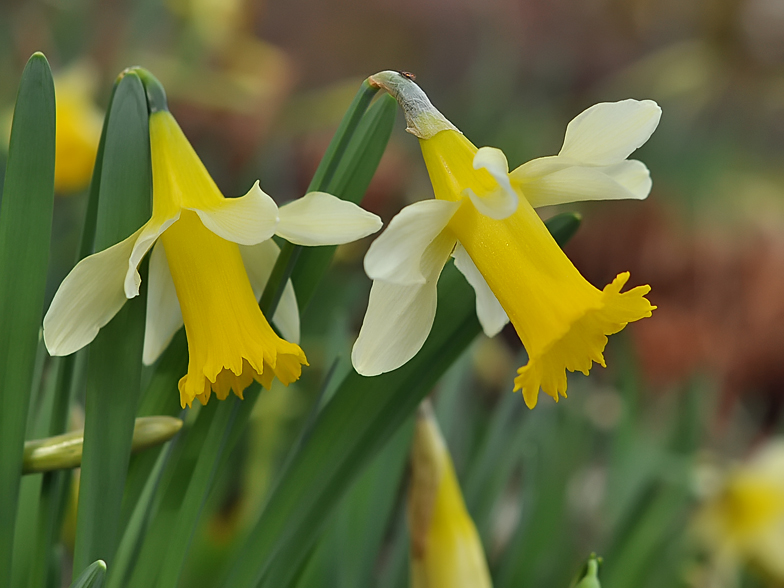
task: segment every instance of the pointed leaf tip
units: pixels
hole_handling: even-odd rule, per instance
[[[99,559],[86,568],[71,585],[70,588],[102,588],[107,569],[106,563],[102,560]]]

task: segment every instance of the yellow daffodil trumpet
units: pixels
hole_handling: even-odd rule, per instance
[[[600,291],[584,279],[551,236],[533,208],[582,200],[646,198],[652,185],[646,165],[626,158],[649,138],[658,124],[661,110],[652,100],[596,104],[571,120],[559,155],[532,160],[509,172],[505,154],[492,147],[477,148],[431,104],[424,92],[407,76],[388,71],[371,76],[370,82],[387,90],[398,100],[406,116],[407,130],[418,137],[436,199],[417,202],[403,209],[390,223],[388,229],[372,245],[365,259],[365,269],[373,281],[367,313],[351,356],[358,373],[371,376],[398,368],[418,352],[428,335],[435,315],[437,278],[450,255],[476,292],[477,315],[486,335],[495,336],[510,320],[529,354],[528,364],[519,369],[514,385],[531,409],[536,405],[540,388],[555,399],[566,395],[566,370],[588,373],[594,361],[605,367],[603,353],[608,336],[621,330],[629,323],[651,315],[654,308],[645,297],[650,286],[640,286],[621,293],[630,275],[623,272]]]
[[[62,282],[44,319],[44,340],[51,355],[68,355],[88,344],[127,300],[138,295],[141,281],[137,268],[150,249],[148,304],[143,359],[146,364],[154,363],[184,323],[189,347],[188,373],[178,382],[182,407],[196,399],[206,404],[212,392],[224,400],[232,390],[239,398],[254,379],[268,388],[276,376],[285,386],[299,378],[307,357],[296,343],[299,337],[299,316],[294,290],[289,281],[272,320],[286,339],[278,337],[257,305],[280,250],[271,238],[275,233],[299,245],[333,245],[349,242],[376,232],[381,226],[381,220],[357,206],[322,192],[313,192],[281,208],[256,183],[245,196],[225,199],[167,107],[163,88],[146,70],[139,70],[148,94],[150,142],[153,183],[153,207],[151,219],[126,240],[82,260]]]
[[[419,409],[411,454],[411,484],[408,498],[407,515],[411,540],[411,588],[488,588],[492,586],[486,560],[479,536],[465,505],[449,453],[429,404],[426,400]]]

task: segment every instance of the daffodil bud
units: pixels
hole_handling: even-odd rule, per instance
[[[601,558],[597,558],[595,554],[592,554],[587,563],[584,574],[574,588],[602,588],[598,578],[598,572],[601,562]]]
[[[408,520],[411,539],[411,588],[488,588],[492,585],[480,539],[473,522],[466,509],[449,453],[429,404],[425,402],[420,406],[411,453],[412,477],[408,500]]]
[[[79,467],[81,463],[84,437],[84,431],[80,429],[65,434],[38,440],[26,441],[24,450],[23,473],[34,473]],[[183,424],[182,420],[167,416],[138,417],[135,422],[132,445],[132,452],[140,451],[166,442],[179,432]]]

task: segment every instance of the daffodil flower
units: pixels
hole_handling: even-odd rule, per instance
[[[485,556],[478,533],[465,505],[449,452],[429,404],[425,401],[419,409],[411,453],[411,484],[408,497],[407,514],[411,543],[411,588],[492,588]]]
[[[165,108],[152,113],[149,120],[153,184],[153,207],[151,220],[126,239],[79,262],[61,284],[44,319],[44,340],[51,355],[68,355],[89,344],[128,299],[138,296],[141,280],[137,267],[150,249],[149,288],[143,362],[153,364],[184,322],[188,341],[189,357],[188,372],[179,382],[181,404],[190,406],[195,397],[205,404],[213,391],[222,400],[233,390],[239,397],[254,379],[269,389],[274,376],[287,385],[299,378],[306,356],[298,345],[277,336],[257,305],[279,251],[271,237],[276,234],[298,245],[333,245],[349,242],[376,232],[381,226],[381,219],[353,204],[322,192],[312,192],[280,208],[256,183],[246,195],[238,198],[224,198],[172,115]],[[282,334],[293,341],[298,341],[299,319],[294,290],[288,282],[273,320]]]
[[[92,99],[96,84],[97,74],[89,64],[83,62],[77,64],[55,77],[56,99],[55,191],[62,194],[75,192],[86,188],[89,184],[92,174],[102,127],[103,112],[95,106]]]
[[[735,575],[742,564],[751,564],[779,582],[784,582],[784,478],[784,438],[774,437],[756,450],[747,461],[734,467],[726,473],[721,483],[707,488],[712,494],[695,516],[694,535],[710,551],[712,566],[719,575]],[[716,477],[716,471],[699,477],[708,480]]]
[[[505,154],[492,147],[475,148],[430,102],[422,90],[407,77],[392,71],[371,76],[371,81],[396,96],[405,113],[409,131],[418,137],[436,198],[415,203],[403,209],[370,248],[364,262],[366,272],[373,280],[367,312],[352,354],[353,365],[361,375],[372,376],[399,368],[416,354],[430,333],[436,309],[436,285],[441,271],[450,256],[476,292],[477,316],[487,336],[495,336],[510,319],[527,351],[529,363],[518,370],[514,390],[521,390],[528,407],[536,405],[540,388],[555,399],[566,395],[566,370],[588,373],[594,361],[605,366],[603,354],[608,335],[621,331],[628,323],[649,316],[654,308],[645,297],[650,286],[640,286],[621,293],[630,275],[623,272],[601,291],[586,281],[558,246],[533,208],[583,200],[646,198],[652,185],[646,165],[626,158],[649,138],[659,122],[660,109],[655,102],[630,100],[593,105],[569,123],[559,155],[532,160],[509,172]]]

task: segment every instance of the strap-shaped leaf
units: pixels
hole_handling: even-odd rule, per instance
[[[85,569],[71,585],[70,588],[102,588],[107,568],[106,563],[101,560],[97,560]]]
[[[68,497],[71,490],[71,469],[51,471],[44,474],[41,489],[35,552],[31,556],[34,561],[43,561],[48,557],[60,533]],[[76,390],[83,390],[86,359],[86,349],[65,357],[57,358],[57,379],[53,393],[54,397],[49,427],[45,434],[49,436],[59,435],[66,432],[72,399]],[[92,253],[95,232],[101,172],[108,118],[105,117],[96,157],[97,165],[94,166],[79,249],[75,261],[75,263]],[[47,586],[52,570],[52,566],[34,565],[30,569],[29,588],[42,588]],[[108,105],[110,111],[117,84],[112,89]]]
[[[208,457],[217,463],[224,455],[224,451],[212,452],[201,458],[207,435],[220,440],[225,427],[225,418],[217,416],[219,403],[214,400],[201,410],[194,425],[183,437],[181,447],[175,450],[163,473],[158,491],[158,501],[150,505],[153,510],[149,530],[140,549],[137,562],[126,585],[132,587],[147,587],[159,581],[171,586],[175,574],[170,571],[161,576],[164,556],[178,575],[187,550],[180,547],[189,545],[198,517],[201,501],[196,490],[189,489],[191,484],[205,493],[211,489],[210,478],[196,475],[197,459],[204,463],[202,471],[211,472],[205,461]],[[395,113],[388,103],[380,117],[377,108],[366,109],[377,90],[363,84],[338,129],[311,183],[310,190],[323,190],[337,179],[354,201],[360,200],[364,194],[388,140]],[[145,394],[144,408],[155,403],[153,389],[176,397],[177,381],[182,375],[182,366],[187,360],[184,337],[177,336],[157,366],[150,385],[150,394]],[[288,244],[282,251],[261,301],[261,307],[266,316],[272,316],[281,291],[302,249]],[[259,395],[260,387],[255,384],[244,391],[245,400],[239,403],[233,427],[225,447],[230,448],[236,443]],[[154,466],[151,457],[136,461],[132,479],[134,496],[140,495],[145,475]],[[328,256],[319,263],[328,264],[335,249],[330,248]],[[130,513],[137,501],[133,500],[126,505],[126,512]],[[168,552],[169,545],[180,542],[180,546]],[[182,502],[188,492],[194,499]],[[362,172],[356,175],[352,170],[362,167]],[[176,520],[185,521],[173,529]],[[335,191],[335,196],[344,197],[344,193]],[[351,162],[342,163],[349,156]],[[370,149],[368,141],[375,145]]]
[[[476,317],[474,291],[451,263],[445,267],[438,285],[438,309],[431,333],[420,352],[410,361],[398,370],[370,378],[363,377],[352,371],[344,380],[329,403],[322,411],[305,443],[289,465],[269,499],[259,519],[236,558],[231,573],[223,586],[234,588],[255,588],[260,582],[271,587],[266,581],[274,579],[277,588],[290,582],[332,511],[356,477],[414,411],[442,375],[482,330]],[[550,219],[548,227],[561,222]]]
[[[54,191],[55,128],[55,94],[50,68],[43,54],[37,52],[28,61],[20,83],[13,120],[0,214],[0,585],[10,585],[12,552],[24,437],[44,300],[44,292],[48,262]]]
[[[143,287],[141,295],[127,302],[117,315],[102,329],[89,348],[85,410],[85,428],[74,562],[74,570],[78,573],[98,558],[111,564],[119,538],[120,509],[131,448],[131,442],[139,394],[146,299],[143,275]],[[119,81],[112,101],[103,153],[95,234],[94,250],[102,250],[128,237],[151,217],[151,176],[147,104],[141,80],[135,73],[126,73]]]

